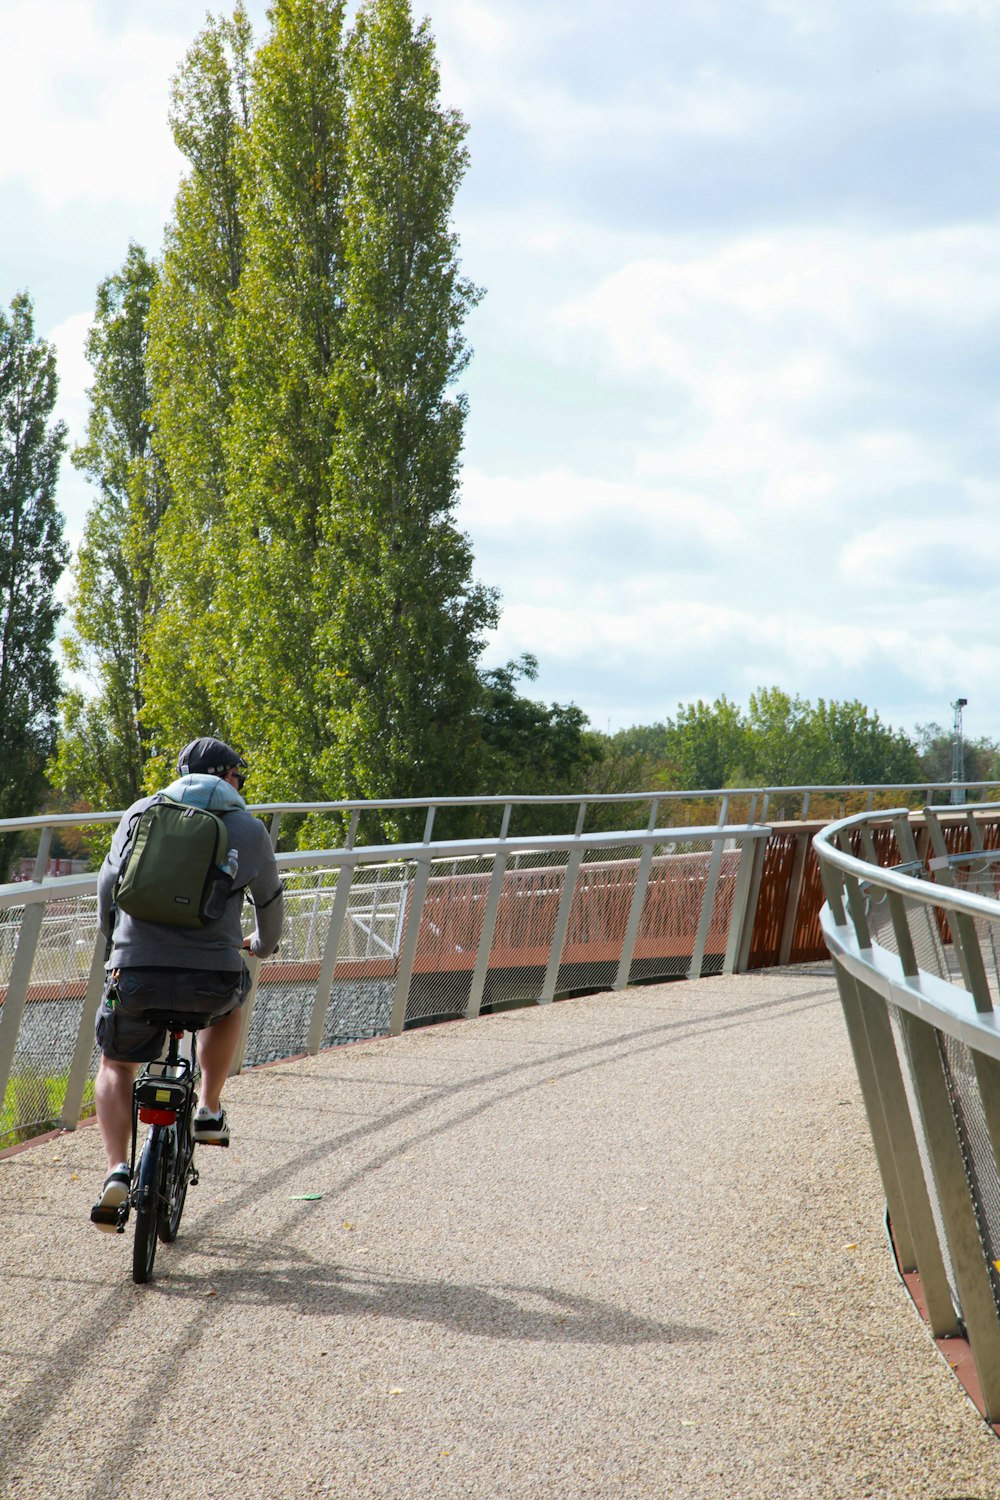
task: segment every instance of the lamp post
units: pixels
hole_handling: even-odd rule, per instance
[[[965,780],[963,728],[962,712],[969,700],[960,697],[951,704],[954,713],[953,730],[951,789],[951,803],[957,804],[965,801],[965,790],[957,784]]]

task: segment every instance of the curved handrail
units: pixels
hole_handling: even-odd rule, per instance
[[[857,815],[829,825],[812,840],[828,900],[821,913],[822,931],[831,956],[883,1185],[897,1262],[934,1334],[981,1411],[1000,1430],[1000,1011],[1000,910],[995,849],[985,849],[980,821],[998,825],[997,806],[971,805],[961,809],[974,849],[953,855],[948,849],[937,810],[924,810],[935,855],[930,861],[918,851],[907,808]],[[877,865],[872,830],[892,825],[903,869]],[[990,894],[955,888],[952,872],[979,857],[985,863],[972,877],[988,884]],[[971,1350],[976,1379],[965,1382],[954,1341],[965,1338]],[[858,835],[868,859],[839,846]],[[939,972],[926,967],[929,952]]]
[[[979,792],[1000,787],[1000,781],[942,783],[920,781],[907,783],[807,784],[716,788],[658,789],[630,792],[558,794],[496,794],[374,799],[350,799],[322,802],[271,802],[250,804],[250,811],[259,816],[352,814],[457,808],[505,808],[555,806],[582,808],[611,805],[755,798],[761,802],[774,797],[833,795],[926,793],[929,802],[933,792],[951,795],[954,791]],[[119,821],[123,810],[67,813],[38,814],[22,818],[0,819],[0,834],[29,832],[35,830],[96,826]],[[767,813],[762,811],[761,822],[765,821]]]
[[[897,808],[871,813],[863,813],[831,823],[814,836],[812,842],[821,866],[830,866],[861,881],[865,886],[884,889],[928,907],[939,907],[965,913],[971,916],[1000,921],[1000,900],[987,898],[976,893],[941,886],[900,873],[892,867],[878,866],[838,848],[833,840],[854,829],[901,817],[907,818],[912,810],[905,808]],[[978,804],[977,810],[996,812],[1000,804]]]
[[[606,832],[575,835],[528,835],[517,837],[364,846],[278,853],[275,860],[280,871],[338,868],[354,869],[362,865],[381,865],[508,856],[520,853],[549,853],[561,851],[615,849],[626,845],[642,847],[689,841],[752,840],[765,839],[769,831],[765,825],[704,825],[688,827]],[[97,871],[0,885],[0,910],[23,907],[96,894],[98,877]]]

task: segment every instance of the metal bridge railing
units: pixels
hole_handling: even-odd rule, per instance
[[[764,823],[777,817],[804,821],[817,814],[813,803],[820,798],[835,798],[843,802],[863,798],[869,811],[878,799],[897,796],[918,797],[927,803],[965,801],[968,795],[1000,791],[998,782],[913,783],[889,784],[861,783],[647,791],[614,793],[464,796],[300,803],[280,802],[252,804],[250,811],[268,820],[273,843],[277,849],[283,818],[317,816],[339,818],[345,825],[344,847],[355,848],[365,818],[391,819],[396,814],[415,813],[422,824],[421,843],[436,843],[437,814],[448,811],[474,812],[495,818],[495,832],[484,831],[484,836],[504,838],[528,831],[514,827],[520,819],[540,811],[565,812],[564,825],[556,831],[567,836],[585,833],[588,821],[616,810],[646,827],[655,827],[672,808],[674,824],[684,821],[677,813],[706,803],[715,804],[715,822]],[[0,820],[0,834],[39,835],[38,855],[47,859],[52,836],[56,831],[116,825],[122,811],[44,814],[26,818]]]
[[[995,804],[925,811],[930,847],[920,853],[906,809],[858,816],[830,825],[814,839],[827,901],[820,918],[833,963],[882,1181],[897,1261],[937,1340],[967,1339],[977,1379],[966,1383],[990,1422],[1000,1423],[1000,989],[1000,859]]]
[[[279,956],[256,966],[237,1065],[299,1054],[357,1037],[399,1033],[407,1026],[530,1002],[547,1003],[563,993],[623,986],[641,979],[734,971],[746,967],[755,898],[769,829],[763,825],[655,827],[646,830],[375,846],[280,853],[277,857],[286,887],[287,925]],[[96,874],[46,878],[48,824],[30,881],[0,887],[0,1148],[35,1129],[56,1123],[71,1129],[86,1108],[96,1060],[92,1027],[103,987],[105,946],[96,926]]]

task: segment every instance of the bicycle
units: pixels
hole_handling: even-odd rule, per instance
[[[116,1232],[123,1235],[130,1211],[134,1208],[136,1217],[132,1259],[132,1279],[140,1285],[151,1280],[158,1242],[172,1243],[177,1236],[189,1186],[198,1184],[199,1176],[194,1160],[193,1120],[196,1074],[193,1040],[196,1032],[208,1023],[206,1017],[189,1015],[182,1017],[150,1017],[166,1028],[169,1038],[166,1057],[146,1065],[134,1082],[132,1101],[132,1138],[129,1193],[117,1212]],[[149,1127],[136,1166],[136,1156],[140,1124]],[[191,1033],[191,1042],[181,1048],[186,1033]]]

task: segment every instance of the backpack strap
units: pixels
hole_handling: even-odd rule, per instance
[[[284,886],[280,881],[278,887],[273,896],[264,902],[255,902],[248,888],[244,888],[247,893],[247,898],[250,904],[258,911],[264,910],[276,901],[284,892]]]

